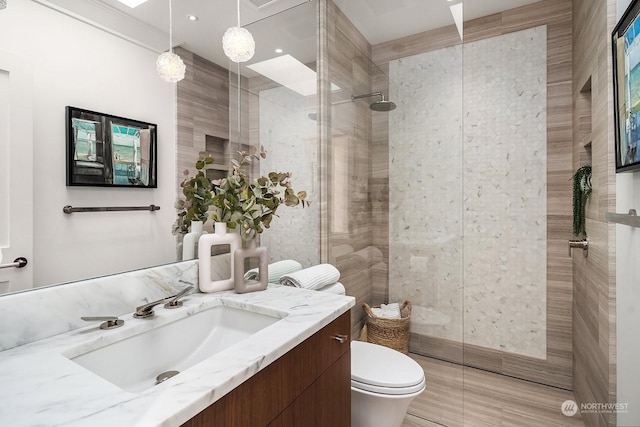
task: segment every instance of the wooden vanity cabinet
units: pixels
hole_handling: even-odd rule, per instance
[[[351,363],[350,358],[350,311],[348,311],[313,335],[184,424],[187,427],[232,427],[236,426],[257,427],[265,426],[280,427],[307,427],[311,426],[332,427],[350,426],[350,409],[351,405],[350,392]],[[338,335],[347,335],[347,340],[342,343],[334,338]]]

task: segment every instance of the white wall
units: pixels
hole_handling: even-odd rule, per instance
[[[35,286],[69,281],[170,262],[175,259],[175,242],[170,230],[175,214],[174,208],[175,152],[174,85],[162,82],[154,72],[157,54],[28,0],[11,0],[5,10],[0,10],[0,50],[20,57],[33,66],[34,146],[34,256],[32,261]],[[65,187],[65,109],[68,105],[158,124],[158,189],[78,187]],[[123,206],[156,204],[162,208],[159,212],[81,213],[66,215],[62,213],[62,206]]]
[[[618,413],[617,421],[619,426],[640,426],[640,367],[638,360],[640,353],[640,340],[638,334],[640,322],[640,264],[638,260],[640,253],[640,229],[630,227],[622,225],[616,225],[616,309],[617,321],[616,325],[617,337],[617,403],[628,403],[627,412]],[[617,174],[616,179],[616,210],[620,213],[626,213],[630,208],[640,209],[640,172]],[[617,18],[621,17],[631,0],[619,0]]]

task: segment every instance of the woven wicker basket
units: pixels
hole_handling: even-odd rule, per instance
[[[407,354],[409,345],[409,327],[411,311],[412,306],[410,301],[405,301],[400,308],[401,315],[401,319],[390,319],[378,317],[373,313],[370,306],[366,303],[363,304],[363,309],[367,315],[366,326],[366,340],[371,343],[382,345]]]

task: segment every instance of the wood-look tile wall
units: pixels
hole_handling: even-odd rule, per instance
[[[327,68],[328,80],[341,89],[330,93],[330,118],[326,144],[326,193],[328,197],[326,223],[324,230],[327,234],[328,262],[333,263],[341,272],[341,281],[345,286],[347,294],[356,297],[356,304],[352,312],[352,329],[354,336],[358,336],[365,316],[361,307],[364,302],[371,304],[372,284],[372,264],[374,259],[379,259],[379,254],[372,252],[372,215],[370,195],[371,163],[371,114],[367,100],[351,103],[351,95],[365,94],[372,92],[371,46],[364,37],[332,1],[326,0],[326,6]],[[331,197],[337,187],[345,188],[346,199],[338,200]],[[344,173],[339,176],[336,172],[338,168]],[[337,227],[335,220],[342,225]],[[339,181],[346,177],[346,182]]]
[[[547,26],[547,195],[548,222],[547,243],[547,357],[543,360],[430,337],[412,335],[411,350],[418,353],[438,357],[513,376],[568,389],[572,386],[571,370],[572,366],[572,300],[572,279],[571,262],[567,254],[567,241],[571,236],[571,193],[570,178],[572,174],[572,0],[544,0],[533,4],[465,22],[464,33],[465,43],[543,25]],[[460,42],[454,25],[373,46],[372,59],[381,70],[391,60],[446,47]],[[374,148],[385,143],[380,141],[374,144],[373,159],[373,178],[384,181],[389,150]],[[385,195],[378,195],[374,198],[380,205],[374,205],[374,224],[384,219]],[[383,227],[374,228],[373,241],[384,246],[385,239]],[[377,296],[381,285],[374,281]]]
[[[183,48],[178,47],[174,50],[183,60],[186,66],[186,72],[185,79],[177,83],[177,144],[176,193],[179,197],[182,193],[179,183],[184,179],[183,170],[188,169],[191,175],[195,173],[194,165],[201,152],[205,152],[207,135],[226,140],[229,139],[229,130],[230,122],[229,71]],[[215,159],[216,163],[228,164],[228,159]],[[208,223],[207,228],[211,229],[212,224]]]
[[[615,211],[615,179],[613,146],[612,79],[610,35],[616,20],[616,0],[574,0],[573,45],[574,64],[573,69],[574,126],[573,165],[574,169],[589,162],[592,166],[592,178],[593,192],[587,207],[586,229],[589,239],[589,255],[586,259],[577,252],[573,257],[573,340],[574,344],[573,367],[573,388],[578,403],[604,403],[616,401],[615,302],[615,226],[607,224],[605,217],[607,211]],[[582,414],[586,426],[616,426],[615,414],[597,413]],[[590,102],[584,103],[588,95]]]

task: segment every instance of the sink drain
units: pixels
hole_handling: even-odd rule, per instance
[[[156,385],[161,383],[178,374],[179,372],[180,371],[170,370],[172,371],[167,371],[160,374],[156,377]]]

